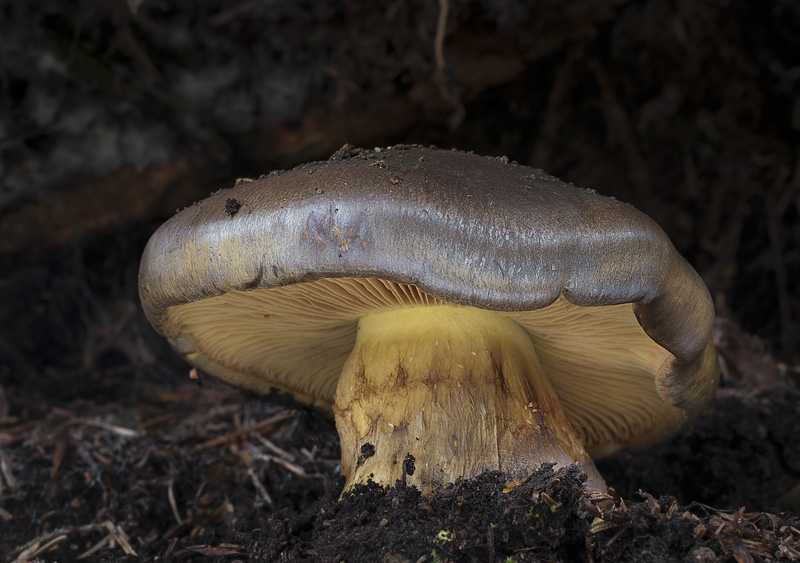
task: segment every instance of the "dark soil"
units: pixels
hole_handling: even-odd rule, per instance
[[[491,474],[449,486],[428,499],[399,482],[395,489],[361,486],[338,501],[342,484],[337,475],[338,442],[330,420],[282,399],[268,400],[207,383],[202,386],[187,384],[128,399],[92,402],[80,399],[57,405],[11,402],[22,416],[2,419],[3,531],[0,547],[8,560],[68,561],[89,553],[88,561],[172,560],[177,561],[620,561],[793,561],[800,556],[800,514],[800,497],[788,492],[800,479],[800,393],[782,386],[755,395],[751,390],[725,389],[691,431],[650,452],[626,455],[599,465],[614,491],[609,495],[583,493],[579,470],[543,467],[526,482],[508,491],[501,476]]]
[[[800,561],[800,65],[800,9],[794,1],[618,0],[527,2],[513,0],[225,2],[45,0],[0,4],[0,561],[369,561],[402,562],[489,561],[670,561],[703,562]],[[369,147],[403,143],[435,144],[510,158],[634,204],[655,218],[708,284],[719,315],[714,338],[723,361],[722,385],[711,406],[687,432],[649,451],[626,453],[598,464],[613,492],[587,496],[576,471],[543,469],[509,492],[495,474],[454,484],[425,499],[402,483],[390,490],[364,486],[340,499],[338,439],[330,419],[282,397],[258,397],[216,384],[201,375],[198,383],[146,322],[137,303],[138,260],[148,236],[171,212],[241,178],[327,156],[346,142]],[[226,208],[231,216],[240,209],[233,199]]]

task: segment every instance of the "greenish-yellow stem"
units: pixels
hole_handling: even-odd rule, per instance
[[[443,305],[397,309],[367,315],[360,320],[355,346],[342,371],[333,408],[342,448],[342,473],[346,478],[345,491],[370,479],[387,487],[402,479],[427,493],[440,485],[475,476],[486,470],[502,471],[511,483],[525,478],[543,463],[555,463],[557,467],[577,463],[589,475],[588,487],[605,490],[605,484],[581,443],[540,365],[531,338],[518,324],[501,314],[474,308]]]

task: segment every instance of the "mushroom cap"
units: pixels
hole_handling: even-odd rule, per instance
[[[528,331],[554,388],[593,457],[662,439],[677,431],[711,401],[718,379],[716,354],[710,339],[714,313],[708,290],[691,266],[680,256],[662,229],[651,219],[629,205],[565,183],[540,171],[496,158],[416,146],[399,146],[369,151],[344,147],[327,161],[310,163],[223,190],[177,214],[158,229],[145,248],[139,275],[140,299],[149,321],[193,366],[231,383],[264,393],[273,387],[292,393],[302,401],[330,406],[341,367],[353,344],[358,318],[369,311],[411,304],[445,303],[497,311],[512,317]]]

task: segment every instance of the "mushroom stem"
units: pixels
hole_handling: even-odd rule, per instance
[[[468,307],[445,305],[388,310],[360,318],[355,345],[343,368],[337,389],[333,409],[341,441],[342,474],[346,476],[345,491],[370,479],[387,487],[402,479],[428,494],[437,486],[491,470],[503,472],[510,482],[522,480],[544,463],[555,463],[557,468],[577,462],[588,476],[588,487],[605,490],[605,484],[581,442],[540,365],[531,338],[517,323],[499,313]],[[407,463],[408,455],[413,456],[414,465]]]

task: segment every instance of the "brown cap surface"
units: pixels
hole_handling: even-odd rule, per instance
[[[305,401],[330,405],[341,368],[351,349],[358,319],[367,312],[408,305],[444,302],[504,312],[529,331],[547,375],[591,453],[600,454],[670,435],[708,403],[717,385],[716,355],[710,340],[714,311],[707,289],[655,222],[631,206],[564,183],[540,171],[501,160],[454,151],[400,146],[377,151],[343,150],[326,162],[312,163],[225,190],[177,214],[154,234],[143,255],[139,280],[141,302],[150,321],[191,364],[226,381],[258,391],[278,387]]]

